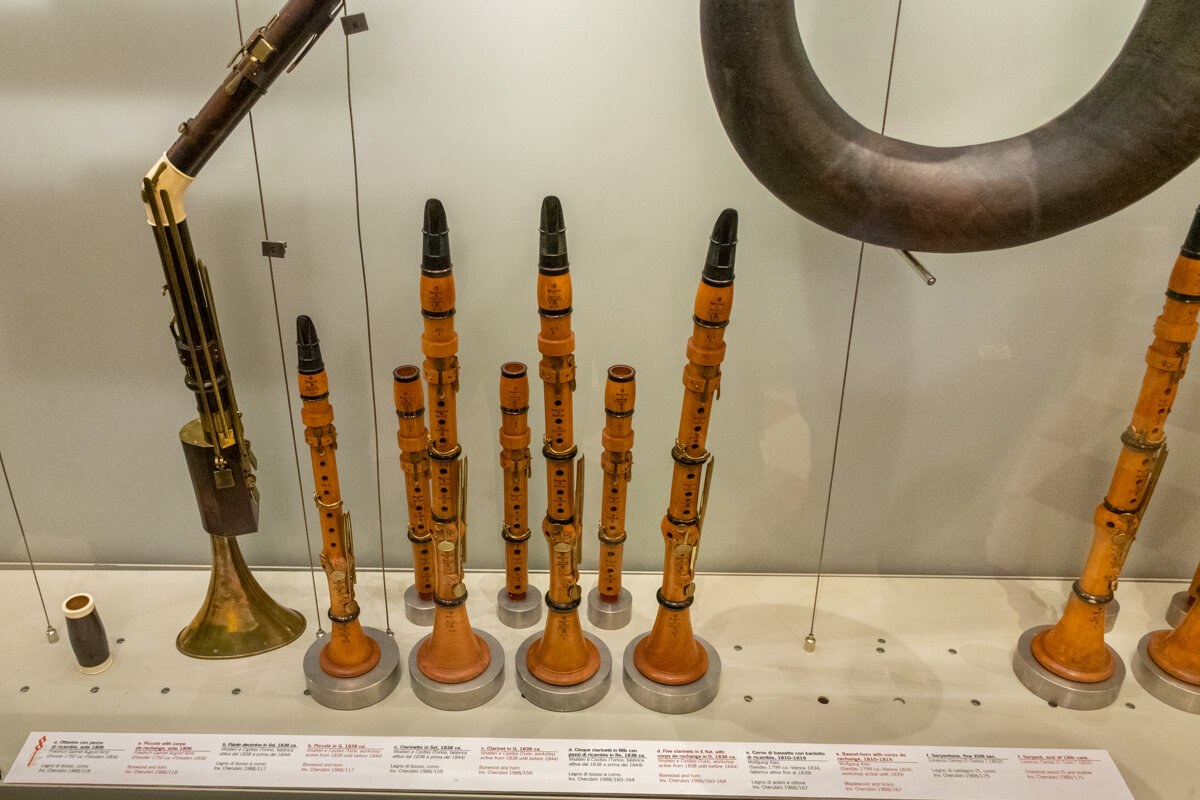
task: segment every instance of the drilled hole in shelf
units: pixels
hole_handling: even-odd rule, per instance
[[[880,653],[880,654],[885,653],[885,648],[881,647],[877,647],[875,652]]]
[[[828,704],[830,701],[828,697],[824,696],[818,696],[817,701],[821,704]]]
[[[753,701],[753,697],[750,695],[746,695],[742,698],[745,702],[749,703]]]
[[[955,655],[958,653],[957,649],[953,648],[949,648],[948,651],[949,654]]]
[[[981,701],[977,699],[971,699],[970,701],[971,705],[976,706],[976,707],[981,706]]]
[[[878,638],[877,641],[880,644],[886,644],[886,639],[882,638]]]
[[[898,704],[904,705],[906,702],[904,698],[900,697],[894,697],[892,702],[900,703]]]
[[[1053,708],[1057,708],[1058,707],[1058,703],[1054,701],[1048,701],[1048,703],[1049,707]]]
[[[167,694],[170,692],[170,688],[168,687],[163,687],[160,691],[161,694]]]
[[[115,640],[116,645],[117,644],[122,644],[126,641],[124,637],[120,637]]]
[[[311,695],[311,691],[309,689],[305,689],[303,692],[304,697],[305,696],[309,696]]]
[[[21,687],[20,687],[19,691],[22,693],[28,692],[30,688],[30,687],[26,685]]]
[[[734,645],[733,648],[734,651],[739,651],[739,652],[743,649],[741,645]]]
[[[101,688],[97,686],[93,686],[90,690],[90,693],[98,693],[100,689]]]
[[[1131,709],[1135,709],[1136,707],[1134,703],[1130,702],[1126,702],[1125,704],[1126,708]]]
[[[242,692],[240,688],[234,688],[231,693],[234,695],[238,695]]]

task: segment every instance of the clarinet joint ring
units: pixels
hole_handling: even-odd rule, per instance
[[[1076,597],[1088,605],[1099,606],[1105,605],[1114,600],[1114,596],[1111,591],[1105,595],[1094,595],[1082,589],[1080,580],[1076,580],[1072,586],[1072,591]]]

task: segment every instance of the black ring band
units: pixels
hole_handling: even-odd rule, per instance
[[[688,608],[694,602],[694,595],[688,597],[681,601],[672,601],[665,598],[660,587],[656,594],[656,598],[659,604],[663,607],[672,610],[683,610]]]

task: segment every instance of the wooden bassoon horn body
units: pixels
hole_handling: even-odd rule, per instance
[[[724,332],[729,320],[732,301],[737,224],[736,210],[725,209],[715,224],[694,306],[693,333],[687,344],[687,363],[683,371],[684,398],[676,443],[671,452],[674,462],[669,505],[661,526],[665,544],[663,584],[657,595],[659,607],[651,632],[634,647],[634,665],[641,675],[659,684],[680,685],[695,682],[708,671],[708,653],[693,633],[689,610],[695,595],[695,565],[703,524],[712,463],[705,444],[712,406],[719,395],[722,362],[725,354]]]
[[[1094,513],[1094,536],[1080,579],[1075,581],[1062,616],[1055,625],[1031,635],[1029,653],[1038,665],[1054,676],[1081,686],[1078,692],[1042,679],[1036,669],[1030,670],[1021,644],[1014,656],[1014,667],[1025,686],[1040,696],[1071,708],[1096,708],[1114,701],[1124,667],[1103,638],[1107,605],[1114,599],[1120,573],[1146,510],[1167,455],[1165,424],[1187,365],[1191,344],[1197,333],[1197,314],[1200,309],[1200,216],[1198,212],[1169,279],[1164,307],[1154,326],[1154,339],[1146,354],[1146,369],[1130,425],[1121,436],[1122,447],[1107,494]],[[1111,692],[1087,688],[1115,681]]]
[[[582,484],[582,458],[577,482],[576,463],[577,448],[573,436],[573,394],[575,386],[574,334],[571,329],[572,293],[564,217],[558,197],[546,197],[542,203],[537,293],[540,323],[538,342],[546,424],[543,451],[546,461],[547,510],[541,527],[549,547],[550,576],[546,593],[547,617],[543,635],[530,643],[526,655],[526,667],[539,681],[558,686],[581,684],[596,674],[602,660],[597,646],[583,635],[578,612],[581,596],[578,567],[581,542]]]

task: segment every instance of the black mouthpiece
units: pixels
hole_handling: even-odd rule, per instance
[[[1192,259],[1200,259],[1200,208],[1198,208],[1194,217],[1192,224],[1185,241],[1181,249],[1181,254]]]
[[[319,341],[314,324],[307,315],[299,315],[296,320],[297,334],[298,372],[302,374],[316,374],[324,371],[324,365],[321,353]]]
[[[720,215],[714,226],[702,275],[703,282],[715,286],[723,286],[731,284],[734,279],[734,267],[737,239],[737,229],[738,217],[735,209],[725,209]]]
[[[555,196],[548,196],[543,199],[541,210],[539,260],[539,272],[545,274],[561,274],[567,272],[569,267],[564,216],[559,199]]]
[[[428,275],[436,275],[452,270],[447,221],[445,211],[441,202],[433,197],[426,201],[424,212],[422,260],[421,267],[422,273]]]

